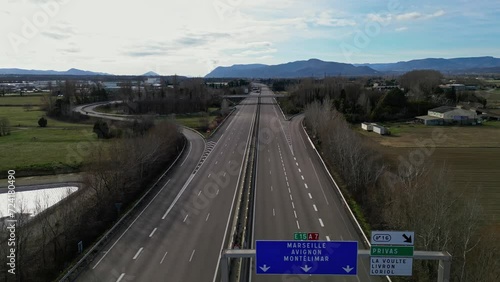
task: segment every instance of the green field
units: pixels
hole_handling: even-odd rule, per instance
[[[38,110],[26,111],[21,107],[0,107],[0,117],[7,117],[11,125],[11,135],[0,137],[0,171],[15,169],[18,175],[28,175],[32,173],[48,173],[55,168],[68,165],[72,166],[76,166],[80,165],[88,149],[99,142],[93,133],[91,124],[80,124],[64,122],[48,118],[48,123],[46,128],[40,128],[37,123],[39,118],[44,116],[44,112]]]
[[[32,105],[34,106],[43,104],[42,103],[42,95],[36,95],[22,96],[19,95],[15,96],[0,96],[0,105],[5,106],[15,106]]]

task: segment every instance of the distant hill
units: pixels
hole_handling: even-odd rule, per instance
[[[356,64],[356,66],[366,66],[381,72],[395,72],[397,73],[406,72],[419,69],[432,69],[444,72],[460,73],[475,72],[479,73],[484,72],[490,72],[496,68],[500,67],[500,59],[489,56],[485,57],[471,57],[447,59],[439,58],[431,58],[407,61],[403,61],[395,63],[364,64]]]
[[[232,77],[251,78],[290,78],[311,77],[336,76],[354,76],[375,75],[379,72],[369,67],[365,66],[354,66],[350,64],[331,62],[327,62],[316,59],[311,59],[306,61],[297,61],[283,64],[275,65],[252,64],[246,65],[235,65],[228,67],[218,67],[204,77],[207,78],[228,78]]]
[[[109,75],[111,74],[96,72],[88,71],[72,68],[66,71],[43,70],[32,70],[13,68],[0,68],[0,75],[69,75],[82,76],[105,75]]]
[[[160,76],[158,73],[151,71],[148,72],[142,75],[143,76]]]

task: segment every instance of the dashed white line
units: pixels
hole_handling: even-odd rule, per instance
[[[293,201],[293,198],[291,194],[289,195],[291,200]]]
[[[323,222],[321,218],[318,219],[321,226],[321,227],[325,227],[324,226]]]
[[[189,214],[187,214],[184,219],[183,222],[186,222],[187,218],[188,218]]]
[[[304,183],[305,188],[308,189],[308,187],[307,183]]]
[[[168,251],[167,251],[162,258],[160,262],[161,265],[162,263],[163,262],[165,258],[168,253]]]
[[[298,169],[299,173],[301,173],[301,169],[300,168]]]
[[[298,162],[296,162],[296,166],[299,166]]]
[[[216,193],[217,196],[219,193],[219,188]]]
[[[216,161],[215,163],[217,166],[218,162],[218,161]],[[227,145],[226,144],[226,146],[227,146]]]
[[[226,172],[224,172],[223,174],[224,178],[226,176]]]
[[[318,211],[318,210],[315,204],[313,204],[313,207],[316,212]]]
[[[150,233],[149,237],[151,238],[157,229],[158,228],[154,228],[152,232]]]
[[[141,247],[137,252],[133,258],[133,260],[136,260],[142,251],[143,249],[143,247]]]
[[[297,160],[295,156],[294,158],[295,162]]]
[[[308,193],[309,198],[312,199],[312,197],[311,193]]]
[[[191,262],[193,258],[195,251],[194,249],[190,257],[189,262]]]
[[[295,210],[293,211],[294,213],[294,215],[297,220],[297,215]]]
[[[299,230],[300,228],[300,226],[298,221],[296,221],[297,227]]]
[[[275,216],[275,209],[273,207],[273,216]]]
[[[198,194],[199,197],[202,191],[200,190]]]
[[[291,190],[289,186],[288,189],[289,193],[291,193]]]
[[[302,174],[301,176],[302,180],[304,180],[304,176]]]
[[[273,191],[273,187],[272,186],[270,187],[271,191]]]
[[[293,210],[294,208],[295,210],[294,202],[291,202]]]
[[[208,178],[210,178],[211,174],[212,173],[209,173]]]
[[[206,218],[206,221],[208,221],[210,214],[209,212]]]
[[[120,282],[123,278],[125,275],[125,273],[122,273],[116,281],[116,282]]]
[[[328,236],[326,236],[326,240],[329,241],[330,241],[330,237]]]
[[[286,183],[289,188],[289,182],[287,181]]]

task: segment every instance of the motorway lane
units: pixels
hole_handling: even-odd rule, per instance
[[[244,150],[248,140],[251,122],[256,110],[255,105],[245,105],[245,100],[241,106],[215,137],[216,144],[203,164],[195,174],[191,174],[193,166],[178,169],[184,173],[182,179],[173,176],[164,191],[180,186],[184,191],[177,199],[177,203],[169,209],[172,198],[163,197],[162,191],[139,218],[104,257],[99,258],[91,265],[92,269],[83,275],[79,281],[213,281],[215,276],[222,247],[226,247],[227,231],[232,213]]]
[[[311,150],[311,145],[307,146],[304,134],[299,134],[301,130],[299,121],[285,122],[276,106],[266,105],[273,100],[267,98],[261,100],[267,104],[261,106],[260,130],[273,131],[272,138],[259,138],[261,147],[258,161],[255,217],[254,240],[272,239],[287,240],[293,240],[293,232],[320,232],[320,240],[348,240],[359,241],[358,246],[363,249],[362,242],[347,216],[323,168]],[[368,275],[368,269],[367,260],[358,260],[358,277],[334,276],[300,276],[300,281],[379,281],[379,278],[373,278]],[[280,276],[257,276],[253,274],[252,281],[274,281]],[[280,277],[283,281],[289,279],[289,274]],[[274,184],[271,192],[270,181]],[[273,179],[269,181],[271,174]]]

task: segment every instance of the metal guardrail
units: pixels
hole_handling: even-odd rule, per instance
[[[80,272],[76,271],[87,265],[92,261],[93,257],[90,256],[100,247],[105,245],[110,238],[110,235],[117,231],[128,217],[132,215],[133,212],[135,212],[136,208],[141,205],[143,201],[150,193],[155,187],[165,176],[177,162],[184,152],[187,143],[185,138],[184,145],[181,152],[170,166],[158,179],[130,209],[100,238],[83,256],[74,266],[69,269],[63,277],[59,279],[59,282],[64,282],[73,281],[77,278]]]

